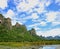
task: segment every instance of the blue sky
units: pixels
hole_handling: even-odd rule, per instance
[[[16,22],[17,22],[21,24],[27,25],[26,26],[29,31],[32,27],[33,28],[36,30],[36,34],[38,35],[47,36],[58,36],[56,35],[60,36],[60,0],[0,0],[0,13],[3,14],[7,19],[8,17],[11,18],[12,22],[11,20],[13,26],[14,24],[15,26]]]

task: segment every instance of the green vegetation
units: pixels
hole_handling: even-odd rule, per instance
[[[0,14],[0,42],[33,42],[41,40],[42,38],[40,40],[40,37],[36,35],[35,29],[32,28],[31,30],[27,31],[27,29],[25,25],[21,25],[18,23],[17,23],[13,26],[12,27],[11,20],[10,18],[4,18],[3,15]]]
[[[28,31],[25,25],[21,25],[19,23],[16,23],[13,27],[11,23],[11,19],[10,18],[4,18],[3,15],[0,14],[0,41],[1,42],[0,45],[4,45],[5,44],[6,45],[7,42],[7,45],[13,45],[13,43],[14,43],[14,46],[15,44],[20,45],[20,43],[25,43],[26,44],[26,43],[30,45],[33,45],[34,44],[35,45],[36,44],[40,45],[41,44],[42,45],[42,44],[60,44],[60,42],[59,42],[60,40],[55,40],[56,39],[49,40],[41,36],[37,36],[34,28],[33,28],[32,29]],[[16,43],[14,43],[15,41]],[[18,43],[18,44],[17,43]],[[23,44],[22,44],[23,45]]]
[[[26,47],[31,46],[38,46],[42,45],[40,46],[45,45],[56,45],[60,44],[60,41],[42,41],[38,42],[0,42],[0,45],[9,46],[13,47],[17,47],[28,46]]]

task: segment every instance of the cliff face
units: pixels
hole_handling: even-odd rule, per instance
[[[10,41],[8,42],[13,41],[20,41],[18,42],[22,41],[20,42],[25,41],[36,41],[38,39],[34,36],[32,35],[35,35],[35,30],[33,29],[29,31],[31,32],[27,31],[27,29],[25,25],[20,25],[22,24],[17,23],[13,26],[12,27],[11,20],[10,18],[4,18],[3,15],[0,14],[0,41]]]
[[[4,28],[6,28],[8,30],[12,30],[12,29],[19,32],[24,33],[28,32],[27,31],[27,29],[25,25],[21,25],[17,22],[14,27],[13,25],[12,27],[11,20],[10,18],[4,18],[4,17],[1,13],[0,15],[0,25],[5,26]],[[31,36],[32,35],[36,35],[35,29],[32,28],[29,32]]]
[[[0,24],[6,26],[7,29],[11,29],[12,27],[11,23],[11,19],[9,18],[4,18],[4,17],[1,13],[0,15]]]
[[[36,35],[36,32],[34,28],[33,28],[29,31],[31,35]]]
[[[10,18],[6,18],[4,23],[5,25],[8,29],[12,29],[11,19]]]
[[[4,23],[4,19],[3,15],[0,14],[0,24],[3,24]]]

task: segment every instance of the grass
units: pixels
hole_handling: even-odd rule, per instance
[[[0,45],[8,46],[17,47],[25,46],[29,46],[36,45],[34,46],[45,45],[53,45],[60,44],[60,41],[41,41],[39,42],[0,42]]]

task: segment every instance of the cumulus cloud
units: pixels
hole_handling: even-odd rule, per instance
[[[52,26],[55,26],[60,24],[60,22],[54,21],[53,23],[52,21]]]
[[[36,23],[37,22],[41,22],[41,20],[39,19],[32,19],[32,21]]]
[[[33,28],[36,30],[36,31],[41,29],[42,28],[36,27]]]
[[[46,14],[46,18],[47,22],[51,22],[53,27],[54,26],[55,26],[60,24],[60,12],[58,11],[56,12],[52,11],[54,12],[51,11],[47,13]]]
[[[25,0],[21,1],[16,7],[18,11],[28,11],[28,10],[31,10],[32,8],[34,8],[34,11],[37,11],[38,13],[46,12],[46,10],[45,10],[45,6],[49,6],[51,4],[51,1],[50,0],[48,1],[47,0],[41,0],[39,1],[39,0],[27,0],[25,1]],[[35,8],[37,5],[39,8]],[[32,11],[33,11],[33,10]]]
[[[13,10],[9,9],[7,13],[3,15],[6,17],[4,18],[10,18],[11,20],[12,25],[15,25],[16,23],[17,17],[16,19],[15,14]]]
[[[29,10],[38,4],[38,0],[27,0],[28,3],[27,4],[25,0],[24,1],[19,3],[17,6],[17,10],[20,11],[28,11]],[[35,4],[34,5],[34,3],[35,3]]]
[[[38,4],[39,2],[39,0],[27,0],[27,1],[31,8],[32,8]],[[34,3],[35,3],[35,4],[34,5]]]
[[[11,18],[12,22],[11,20],[13,26],[14,24],[15,26],[16,22],[17,22],[22,25],[23,23],[21,19],[17,19],[16,16]]]
[[[28,11],[26,10],[30,9],[27,3],[23,2],[22,2],[18,4],[17,9],[19,11]]]
[[[7,7],[7,1],[9,0],[0,0],[0,8],[4,9],[5,8]]]
[[[51,0],[47,1],[46,1],[45,5],[48,6],[51,4]]]
[[[40,23],[41,26],[46,26],[46,22],[42,21]]]
[[[37,9],[33,9],[36,11],[40,14],[41,13],[46,12],[45,8],[43,7],[41,7]]]
[[[36,24],[32,24],[27,27],[38,27],[36,26],[40,25],[40,23],[34,23]]]
[[[58,12],[56,16],[55,22],[56,21],[60,22],[60,12]]]
[[[40,17],[36,14],[38,13],[32,13],[32,15],[30,17],[33,19],[38,19]]]
[[[37,13],[32,13],[32,14],[23,18],[23,20],[33,19],[31,20],[35,19],[38,19],[39,17]]]
[[[45,9],[45,7],[48,7],[51,3],[51,1],[49,0],[50,1],[46,0],[40,0],[40,1],[37,6],[40,8],[35,9],[33,9],[39,13],[43,13],[47,12]]]
[[[14,1],[15,5],[17,5],[21,2],[24,0],[17,0],[19,1],[15,0]]]
[[[37,31],[42,29],[37,26],[41,24],[40,23],[36,23],[34,24],[29,25],[26,27],[31,28],[33,28]]]
[[[12,20],[11,22],[13,26],[14,25],[16,24],[16,20]]]
[[[8,17],[11,18],[16,14],[12,11],[14,10],[9,9],[11,10],[7,10],[9,11],[5,14],[5,16],[7,19]]]
[[[46,16],[47,21],[52,22],[53,20],[54,22],[56,18],[59,13],[60,12],[49,11],[51,12],[46,13],[47,18]]]
[[[41,35],[46,37],[49,36],[54,36],[52,37],[59,35],[60,37],[60,28],[56,28],[51,30],[45,31],[39,31],[38,30],[37,35]]]

